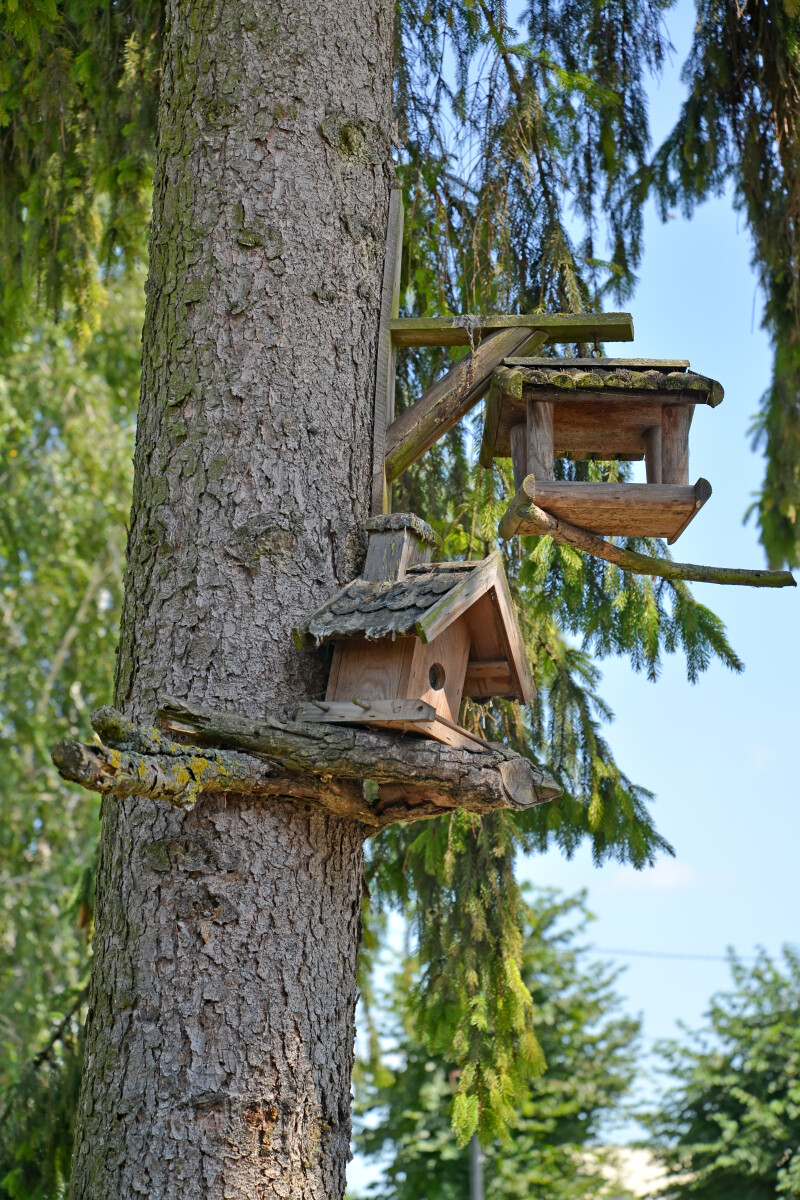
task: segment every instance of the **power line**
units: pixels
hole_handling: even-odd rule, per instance
[[[594,953],[624,956],[703,961],[723,962],[727,963],[730,959],[726,956],[689,953],[652,951],[631,949],[607,948],[594,947]],[[757,962],[756,958],[752,956],[736,956],[737,961],[744,962]]]

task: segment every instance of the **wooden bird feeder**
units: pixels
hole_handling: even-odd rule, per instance
[[[374,517],[367,522],[369,541],[364,573],[310,615],[293,633],[300,649],[333,641],[334,651],[325,700],[303,703],[297,715],[300,721],[360,723],[417,732],[465,750],[484,740],[457,725],[462,697],[483,700],[500,696],[530,703],[536,695],[499,552],[477,562],[430,562],[438,538],[428,524],[409,513]]]
[[[512,457],[516,497],[501,524],[501,536],[530,532],[519,510],[533,502],[542,510],[599,535],[663,537],[673,544],[708,498],[712,490],[705,479],[689,484],[689,430],[696,404],[717,407],[724,395],[719,383],[693,372],[684,360],[511,358],[495,371],[489,394],[480,460],[488,468],[495,457]],[[647,484],[554,481],[553,458],[565,456],[575,459],[645,459]]]

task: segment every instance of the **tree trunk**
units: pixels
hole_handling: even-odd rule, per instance
[[[117,676],[117,705],[137,721],[153,720],[158,698],[166,694],[253,717],[290,714],[298,701],[324,692],[326,664],[295,649],[290,627],[358,572],[371,480],[372,400],[390,171],[392,6],[389,0],[293,0],[254,7],[223,0],[170,1],[164,62],[132,523]],[[360,824],[287,799],[257,801],[230,794],[204,796],[188,815],[152,801],[104,800],[92,989],[72,1185],[75,1200],[145,1196],[166,1200],[341,1197],[350,1136],[350,1091],[364,830]]]

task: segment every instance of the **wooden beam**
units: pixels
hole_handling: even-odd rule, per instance
[[[505,365],[552,369],[559,364],[568,368],[598,369],[621,368],[635,371],[656,370],[667,372],[686,371],[690,366],[689,360],[680,360],[633,358],[579,357],[555,360],[551,357],[511,357],[503,361]]]
[[[711,486],[702,478],[693,486],[638,484],[583,483],[539,481],[528,475],[500,524],[500,537],[507,538],[516,533],[536,533],[535,529],[527,528],[523,512],[526,505],[532,503],[555,517],[595,534],[621,536],[662,537],[674,542],[711,495]]]
[[[517,532],[552,537],[557,543],[567,545],[593,556],[610,562],[629,572],[657,577],[673,582],[680,581],[756,587],[775,587],[796,586],[796,582],[789,571],[775,571],[756,569],[721,568],[697,564],[688,564],[643,554],[620,547],[548,513],[518,493],[502,522],[508,528],[515,526]]]
[[[390,321],[398,315],[404,215],[401,190],[397,188],[391,190],[383,276],[377,355],[373,434],[373,470],[371,496],[371,515],[378,515],[389,511],[390,504],[384,466],[386,429],[394,419],[394,399],[396,348],[390,332]]]
[[[526,346],[538,347],[547,340],[547,332],[517,325],[499,330],[478,344],[474,351],[464,357],[414,404],[396,419],[386,432],[386,476],[389,483],[396,479],[417,459],[456,424],[483,396],[489,387],[493,373],[512,348],[520,349]]]
[[[470,327],[480,335],[498,330],[534,327],[547,332],[546,340],[552,343],[564,343],[594,341],[633,341],[633,319],[629,313],[605,313],[601,314],[528,314],[517,316],[490,315],[419,318],[399,318],[391,321],[390,326],[394,343],[397,347],[470,345]],[[509,350],[509,356],[517,353]]]

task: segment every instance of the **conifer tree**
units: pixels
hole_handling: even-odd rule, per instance
[[[325,17],[315,5],[244,17],[224,0],[162,13],[154,6],[67,3],[9,11],[2,63],[8,86],[0,136],[7,341],[14,341],[13,318],[40,293],[84,340],[93,323],[101,271],[122,273],[141,256],[150,170],[156,164],[143,387],[116,701],[141,720],[153,715],[158,692],[177,690],[246,713],[281,710],[319,688],[323,666],[293,657],[290,624],[357,571],[357,526],[367,507],[373,353],[389,174],[391,15],[386,5]],[[247,834],[224,804],[190,817],[106,801],[100,877],[100,924],[74,1196],[101,1196],[136,1187],[170,1196],[182,1174],[211,1193],[286,1186],[335,1196],[343,1178],[362,832],[286,801],[248,818]],[[643,74],[660,61],[659,4],[585,4],[530,9],[527,38],[515,43],[501,7],[403,7],[395,54],[400,170],[409,214],[404,297],[406,311],[580,309],[629,291],[639,251],[639,210],[626,185],[646,156]],[[604,707],[590,654],[625,653],[655,679],[663,651],[685,650],[691,679],[715,656],[739,668],[718,620],[681,585],[625,576],[542,540],[509,560],[540,695],[530,715],[500,704],[472,714],[477,727],[536,756],[565,786],[564,800],[524,818],[454,816],[419,827],[394,827],[371,844],[368,867],[377,896],[411,907],[418,933],[421,981],[416,997],[419,1028],[447,1041],[460,1074],[454,1113],[459,1138],[503,1132],[541,1054],[532,1029],[532,999],[521,975],[523,907],[512,868],[516,851],[590,841],[598,863],[611,855],[642,867],[667,847],[652,825],[645,791],[627,779],[600,733]],[[471,472],[462,429],[405,478],[395,499],[438,524],[447,554],[476,556],[492,541],[506,476]],[[299,1058],[307,1062],[312,1008],[307,994],[269,991],[289,962],[301,963],[327,985],[327,1000],[315,995],[314,1020],[325,1027],[323,1062],[301,1071],[276,1032],[263,1048],[265,1010],[276,1029],[292,1010]],[[436,355],[416,355],[404,363],[400,390],[420,387],[444,364]],[[299,943],[321,920],[320,961],[280,942],[296,921]],[[276,844],[285,849],[295,892],[279,895],[269,870]],[[256,955],[247,927],[254,910],[275,924]],[[449,38],[458,64],[455,83],[438,72],[437,56]],[[232,976],[245,979],[245,1016],[226,1008]],[[563,215],[575,197],[584,239],[574,246]],[[163,73],[159,150],[152,149],[158,80]],[[188,940],[161,959],[177,921]],[[605,477],[619,466],[592,463],[590,474]]]
[[[586,954],[574,943],[584,932],[587,916],[583,898],[542,893],[526,905],[522,976],[534,999],[538,1036],[548,1069],[542,1076],[529,1078],[525,1094],[510,1119],[509,1137],[485,1146],[484,1183],[487,1200],[510,1200],[534,1195],[541,1200],[574,1200],[597,1195],[603,1184],[604,1153],[595,1145],[609,1130],[632,1081],[638,1023],[620,1014],[613,986],[617,973],[598,963],[586,963]],[[408,1000],[418,982],[414,959],[405,960],[395,976],[389,1007],[377,1012],[372,1052],[361,1066],[357,1091],[358,1147],[383,1173],[367,1194],[381,1200],[460,1200],[469,1193],[469,1152],[459,1145],[449,1120],[455,1072],[445,1044],[440,1055],[433,1055],[415,1030]]]

